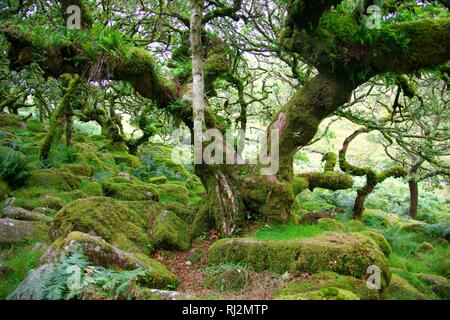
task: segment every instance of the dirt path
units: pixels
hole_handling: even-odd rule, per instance
[[[179,251],[163,251],[159,250],[154,253],[153,258],[157,259],[165,265],[180,279],[180,284],[176,291],[192,295],[199,298],[207,299],[209,298],[230,300],[235,299],[252,300],[273,299],[273,292],[279,287],[282,282],[279,276],[265,272],[261,273],[251,272],[251,280],[245,290],[238,292],[226,292],[209,289],[204,284],[205,277],[207,276],[206,272],[208,265],[208,249],[218,238],[217,234],[213,232],[206,235],[205,240],[195,240],[192,245],[189,251],[185,252]],[[202,257],[199,263],[192,263],[189,259],[189,254],[194,250],[202,251]]]

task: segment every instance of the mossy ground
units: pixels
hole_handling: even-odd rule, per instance
[[[69,148],[57,142],[48,162],[42,163],[37,156],[39,146],[45,136],[45,127],[33,120],[26,129],[14,119],[1,119],[8,127],[1,129],[0,144],[7,145],[16,140],[20,141],[21,150],[27,157],[29,175],[23,186],[10,186],[0,178],[0,209],[4,207],[4,198],[12,196],[16,197],[15,206],[27,209],[48,208],[44,213],[54,218],[49,232],[32,241],[0,247],[0,262],[14,272],[0,275],[0,298],[6,297],[26,276],[29,269],[37,266],[39,258],[47,244],[54,248],[63,244],[66,237],[74,231],[99,236],[110,245],[125,251],[163,273],[164,264],[180,276],[181,284],[166,274],[162,282],[153,282],[155,277],[148,278],[148,286],[174,290],[178,283],[180,292],[188,292],[192,287],[196,296],[209,299],[226,298],[327,299],[449,299],[448,283],[450,266],[449,247],[444,235],[427,232],[432,226],[424,222],[401,218],[370,205],[364,212],[362,222],[349,219],[349,210],[337,210],[336,198],[329,196],[325,200],[300,194],[294,210],[297,218],[288,224],[273,224],[262,221],[248,224],[242,231],[243,238],[219,240],[214,232],[193,234],[199,238],[191,238],[191,229],[195,229],[195,214],[201,207],[205,191],[199,180],[189,169],[170,160],[171,149],[161,145],[144,146],[137,156],[128,155],[120,144],[113,145],[104,136],[92,136],[75,133],[73,145]],[[383,268],[383,293],[367,290],[365,269],[367,265],[374,262]],[[306,213],[336,211],[335,217],[321,218],[309,225],[298,224]],[[165,221],[170,223],[160,223],[163,211],[170,212]],[[44,243],[37,250],[33,249],[36,241]]]

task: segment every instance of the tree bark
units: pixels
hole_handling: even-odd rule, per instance
[[[410,197],[409,216],[414,219],[417,217],[418,205],[418,183],[412,179],[411,178],[408,182],[410,195]]]
[[[362,214],[364,210],[364,206],[365,200],[368,194],[366,193],[357,192],[357,196],[355,199],[353,210],[353,219],[358,220],[362,220]]]
[[[194,124],[194,164],[202,164],[203,146],[202,141],[205,118],[204,117],[204,102],[205,90],[204,73],[203,52],[201,35],[202,31],[202,23],[204,0],[191,0],[191,10],[190,37],[192,56],[192,104]]]

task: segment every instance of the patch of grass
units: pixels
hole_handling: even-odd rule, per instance
[[[43,249],[33,250],[35,244],[30,244],[24,247],[22,246],[12,246],[7,250],[3,250],[3,252],[7,251],[7,255],[9,258],[0,263],[12,271],[0,277],[0,300],[6,298],[17,286],[20,282],[24,280],[30,270],[37,266],[39,258],[43,252]]]
[[[415,233],[399,231],[398,228],[392,227],[394,228],[385,229],[383,233],[392,247],[393,252],[389,259],[390,267],[397,268],[414,273],[428,273],[435,274],[450,278],[450,251],[446,245],[434,245],[434,250],[430,252],[418,252],[418,248],[423,241],[426,240],[423,235],[419,233]]]
[[[267,225],[250,236],[252,236],[259,240],[286,240],[300,238],[310,237],[316,235],[325,231],[320,225],[299,225],[290,224],[286,225],[281,225],[271,226]]]

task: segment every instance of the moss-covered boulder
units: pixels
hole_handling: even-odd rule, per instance
[[[165,209],[168,210],[174,213],[180,218],[184,221],[188,223],[191,223],[193,219],[193,211],[191,207],[177,202],[165,202],[160,205]]]
[[[386,299],[391,300],[429,300],[430,298],[418,290],[397,274],[393,274],[389,285],[386,292]]]
[[[137,168],[141,166],[141,163],[138,157],[134,156],[125,152],[115,152],[117,153],[113,153],[113,157],[116,164],[118,165],[122,164],[127,166],[130,167]]]
[[[46,223],[38,221],[24,221],[7,218],[2,218],[0,221],[0,244],[8,244],[43,239],[48,230],[48,227]]]
[[[345,225],[339,222],[334,219],[330,218],[320,218],[317,222],[319,226],[321,226],[324,230],[331,231],[346,231],[346,229]]]
[[[137,179],[128,180],[127,178],[120,176],[104,179],[100,182],[104,195],[110,197],[120,200],[131,201],[137,201],[150,200],[159,201],[159,194],[155,185],[143,183]]]
[[[371,230],[365,230],[367,231],[362,231],[361,234],[363,234],[371,238],[377,243],[379,247],[386,257],[390,256],[392,252],[392,249],[389,243],[384,237],[383,235],[375,231]]]
[[[15,202],[15,206],[25,208],[23,209],[32,210],[39,207],[44,207],[57,210],[61,209],[62,207],[66,205],[69,199],[63,192],[55,190],[44,188],[34,187],[30,187],[32,188],[20,189],[15,191],[10,194],[16,198]]]
[[[5,206],[3,212],[3,217],[12,219],[28,221],[33,221],[50,222],[51,218],[41,213],[35,211],[31,211],[18,207],[14,207],[15,198],[8,198],[5,202]]]
[[[449,280],[444,277],[432,274],[427,274],[419,273],[421,274],[416,274],[416,275],[419,279],[425,283],[430,286],[431,291],[435,293],[439,298],[447,300],[450,300],[450,284]]]
[[[98,154],[95,152],[89,151],[91,152],[85,152],[80,155],[80,160],[85,162],[92,166],[100,171],[117,172],[118,170],[115,165],[115,162],[113,157],[109,154]],[[108,155],[112,157],[109,159]]]
[[[259,241],[251,238],[229,239],[223,239],[216,242],[209,248],[209,262],[213,264],[227,263],[244,264],[258,271],[269,270],[279,273],[290,272],[304,272],[317,273],[323,271],[331,271],[339,274],[352,276],[358,279],[366,279],[369,266],[376,265],[381,269],[381,286],[383,290],[389,283],[390,275],[387,259],[376,242],[368,236],[358,233],[347,234],[343,233],[325,233],[313,237],[282,241]]]
[[[38,169],[30,172],[25,182],[26,187],[35,187],[51,189],[59,190],[64,191],[71,191],[77,188],[82,182],[82,178],[79,177],[67,170],[55,169]]]
[[[77,163],[73,164],[66,164],[61,168],[68,171],[75,175],[82,176],[91,177],[93,174],[93,167],[90,165],[86,163]]]
[[[286,296],[294,296],[300,294],[304,294],[309,292],[332,287],[349,291],[355,294],[363,300],[376,300],[380,299],[380,291],[374,289],[369,287],[366,281],[349,276],[344,276],[331,272],[322,272],[320,273],[314,274],[308,277],[294,280],[284,285],[276,294],[277,297]]]
[[[133,270],[138,268],[142,268],[147,270],[146,274],[138,279],[139,284],[152,288],[162,289],[168,287],[176,287],[179,282],[176,276],[166,269],[166,267],[159,262],[141,253],[130,253],[119,249],[109,244],[102,238],[79,232],[71,232],[60,246],[58,251],[68,253],[73,252],[79,248],[81,248],[92,264],[97,266],[101,266],[110,269],[129,270]]]
[[[417,253],[422,254],[430,253],[434,251],[435,251],[435,249],[431,243],[427,242],[422,242],[418,247],[416,251]]]
[[[363,212],[362,216],[362,220],[365,225],[372,226],[376,226],[389,227],[398,224],[400,220],[397,215],[388,213],[378,209],[372,209],[366,208]]]
[[[189,199],[189,191],[184,185],[176,183],[169,183],[167,184],[163,184],[156,186],[160,196],[160,202],[164,203],[165,202],[176,202],[187,206]]]
[[[155,247],[170,250],[185,250],[189,249],[191,242],[191,238],[189,232],[189,226],[175,214],[172,212],[164,209],[156,218],[150,231],[150,236]]]
[[[283,295],[278,297],[278,299],[283,300],[360,300],[360,298],[356,295],[350,291],[343,289],[333,287],[329,287],[314,291],[303,293],[292,295]]]
[[[166,183],[168,179],[164,176],[156,176],[158,177],[153,177],[148,179],[148,182],[154,184],[164,184]]]
[[[132,202],[124,202],[105,197],[92,197],[77,200],[67,205],[56,214],[51,225],[50,232],[51,239],[65,238],[71,231],[78,231],[99,236],[104,239],[109,243],[123,250],[135,250],[140,249],[145,251],[151,243],[147,233],[147,225],[150,218],[154,217],[158,214],[160,209],[156,203],[152,201]]]
[[[410,232],[414,232],[422,230],[426,225],[426,223],[425,222],[411,219],[407,219],[409,220],[401,221],[399,224],[401,232],[402,231]]]

